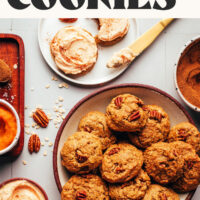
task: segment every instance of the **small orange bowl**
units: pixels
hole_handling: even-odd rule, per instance
[[[20,120],[18,115],[16,111],[13,106],[6,101],[1,99],[0,100],[0,106],[4,107],[10,111],[14,116],[16,120],[17,127],[16,134],[11,144],[5,148],[1,150],[0,151],[0,155],[2,155],[8,153],[10,151],[16,146],[20,136],[20,131],[21,129],[20,124]]]

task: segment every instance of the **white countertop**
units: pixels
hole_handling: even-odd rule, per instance
[[[35,19],[0,19],[0,33],[13,33],[21,36],[25,44],[25,103],[28,107],[25,113],[25,124],[32,124],[33,120],[29,117],[29,113],[38,105],[41,105],[45,110],[47,112],[53,113],[53,108],[58,97],[61,96],[65,99],[62,104],[66,111],[66,115],[69,110],[82,98],[93,91],[97,89],[97,88],[88,89],[75,86],[69,83],[69,89],[61,88],[63,89],[58,88],[58,84],[64,81],[58,77],[59,81],[52,81],[50,77],[57,76],[53,73],[45,62],[40,52],[37,37],[37,26],[39,20]],[[200,114],[196,113],[188,108],[183,103],[178,96],[175,90],[173,75],[175,61],[180,50],[187,41],[200,34],[200,19],[179,19],[174,22],[156,41],[153,45],[142,54],[122,76],[107,85],[111,85],[123,83],[141,83],[155,86],[169,93],[185,106],[195,121],[200,128],[199,118],[200,120]],[[40,152],[37,154],[29,155],[27,148],[27,144],[29,136],[25,134],[25,144],[23,152],[16,161],[11,161],[7,158],[0,159],[0,182],[16,177],[23,177],[31,179],[40,184],[45,190],[50,200],[54,200],[61,199],[54,179],[52,163],[52,153],[53,147],[48,147],[48,142],[44,142],[45,146],[41,148]],[[37,130],[30,128],[30,131],[36,132],[40,137],[43,143],[45,137],[49,138],[50,142],[54,142],[58,129],[56,129],[52,121],[47,129],[41,129]],[[159,20],[149,19],[139,19],[138,21],[140,34],[144,32]],[[23,165],[22,160],[27,161],[27,165]],[[46,90],[45,86],[50,84],[50,88]],[[43,156],[44,151],[47,151],[47,156]],[[34,87],[34,91],[30,90]]]

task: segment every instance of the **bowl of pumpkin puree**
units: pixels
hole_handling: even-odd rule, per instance
[[[189,107],[198,112],[200,112],[200,36],[194,39],[189,41],[184,47],[179,57],[178,61],[176,65],[175,74],[175,79],[176,89],[178,93],[182,99]]]
[[[20,122],[19,117],[16,111],[11,104],[10,105],[7,101],[3,100],[0,99],[0,155],[1,155],[5,154],[13,149],[17,143],[19,139],[20,135]]]

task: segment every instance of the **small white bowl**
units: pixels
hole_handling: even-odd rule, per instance
[[[21,128],[20,125],[20,120],[18,115],[16,111],[12,105],[7,102],[8,101],[2,100],[0,98],[0,105],[2,105],[10,110],[14,115],[16,119],[17,125],[17,132],[15,137],[12,143],[6,148],[2,150],[0,150],[0,155],[6,154],[7,153],[13,149],[16,145],[19,139],[20,135]]]
[[[180,60],[182,55],[186,52],[187,52],[188,49],[196,43],[200,42],[200,36],[198,36],[194,38],[187,42],[181,50],[179,54],[178,55],[177,62],[175,64],[174,77],[176,90],[179,95],[181,98],[185,103],[185,104],[195,111],[198,112],[200,112],[200,108],[192,104],[185,98],[180,90],[179,85],[178,87],[177,76],[177,71]]]

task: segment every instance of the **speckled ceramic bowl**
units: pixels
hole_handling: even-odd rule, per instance
[[[0,151],[0,155],[6,154],[7,153],[13,149],[16,145],[19,139],[20,135],[21,128],[20,124],[20,120],[18,115],[16,111],[13,106],[6,101],[1,99],[0,100],[0,105],[1,105],[10,110],[14,115],[16,119],[17,125],[17,132],[15,137],[12,143],[6,148]]]
[[[197,43],[200,42],[200,36],[198,36],[187,42],[181,50],[179,54],[178,53],[178,58],[176,63],[175,64],[174,77],[176,90],[179,95],[186,105],[188,106],[195,111],[200,112],[200,108],[195,106],[196,105],[191,104],[184,96],[180,90],[179,87],[177,80],[177,72],[178,66],[182,56],[187,52],[189,48],[190,48]]]

